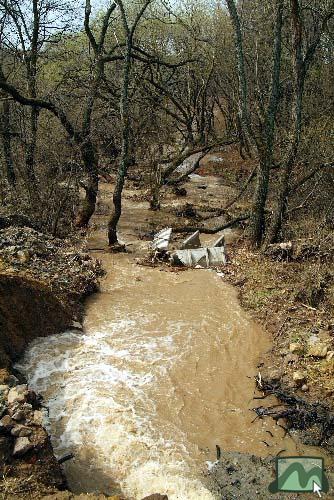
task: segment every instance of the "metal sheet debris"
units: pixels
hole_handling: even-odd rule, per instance
[[[155,234],[151,247],[155,252],[154,259],[161,261],[170,261],[172,264],[190,267],[201,268],[207,268],[216,266],[225,265],[227,261],[226,259],[224,241],[224,235],[222,235],[214,242],[213,246],[205,247],[201,247],[200,234],[199,229],[184,240],[181,246],[181,249],[170,252],[168,249],[172,234],[172,228],[166,228]]]
[[[169,243],[171,238],[172,232],[172,228],[165,228],[156,234],[153,241],[151,245],[154,250],[165,251],[167,251]]]
[[[176,250],[171,256],[173,264],[180,265],[184,265],[188,267],[194,267],[199,266],[205,268],[226,264],[226,260],[225,251],[223,247],[205,247],[207,248],[190,249],[180,250]]]
[[[225,237],[226,236],[222,235],[214,242],[213,247],[223,247],[225,243]]]

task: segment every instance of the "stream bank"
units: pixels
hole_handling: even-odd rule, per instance
[[[319,234],[309,239],[297,239],[282,245],[274,245],[265,252],[255,252],[248,248],[246,241],[241,239],[230,247],[231,261],[226,273],[227,280],[239,289],[239,297],[242,305],[251,315],[262,323],[273,339],[271,351],[262,360],[260,368],[264,393],[275,394],[282,402],[282,406],[277,409],[277,414],[288,410],[287,416],[290,420],[290,425],[300,431],[299,436],[305,444],[324,447],[332,456],[334,449],[334,411],[333,396],[334,392],[333,377],[334,349],[334,295],[333,278],[334,246],[333,235],[328,235],[324,240],[323,235]]]
[[[43,426],[43,415],[45,411],[41,397],[28,387],[23,377],[13,369],[13,364],[22,354],[27,346],[34,338],[57,334],[70,327],[81,328],[84,309],[83,302],[85,297],[96,290],[102,273],[99,263],[84,252],[82,243],[78,240],[59,240],[32,228],[24,217],[11,219],[3,217],[1,221],[3,227],[0,231],[0,411],[0,497],[6,499],[39,498],[47,494],[52,494],[67,486],[62,469],[54,455],[49,437]]]

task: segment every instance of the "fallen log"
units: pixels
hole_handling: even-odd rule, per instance
[[[247,220],[250,218],[250,214],[246,214],[241,216],[240,216],[226,223],[215,228],[207,228],[203,226],[193,226],[179,227],[181,228],[174,227],[173,230],[176,233],[192,233],[198,231],[199,231],[204,234],[214,234],[220,231],[222,231],[231,227],[235,225],[240,222]]]
[[[72,453],[70,453],[58,459],[58,464],[62,464],[69,460],[73,459],[74,458],[74,454]]]

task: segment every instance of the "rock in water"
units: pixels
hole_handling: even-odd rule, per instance
[[[10,389],[9,393],[8,394],[8,404],[12,404],[16,402],[21,402],[23,403],[27,394],[27,385],[19,385]]]

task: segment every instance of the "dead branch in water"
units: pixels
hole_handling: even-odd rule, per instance
[[[277,423],[281,419],[286,420],[291,428],[302,430],[306,430],[311,428],[317,427],[319,431],[319,444],[326,444],[327,439],[333,435],[334,429],[334,415],[327,406],[317,401],[313,403],[308,402],[303,399],[296,396],[287,391],[277,382],[273,383],[269,381],[261,379],[261,386],[260,388],[256,377],[257,386],[264,394],[264,398],[271,395],[275,396],[282,404],[275,406],[252,408],[258,418],[263,418],[270,415]]]

